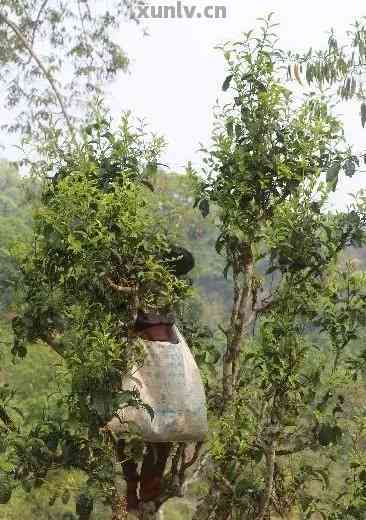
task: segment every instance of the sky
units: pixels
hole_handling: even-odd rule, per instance
[[[196,5],[201,11],[206,5],[226,5],[227,19],[208,19],[203,17],[191,19],[153,19],[143,20],[139,28],[132,23],[123,23],[116,34],[119,41],[131,59],[130,73],[120,75],[117,81],[109,88],[108,99],[113,115],[117,118],[122,111],[129,110],[149,123],[151,130],[166,137],[168,145],[162,161],[175,171],[183,171],[188,160],[199,166],[200,161],[199,148],[201,143],[208,145],[213,122],[212,109],[220,92],[225,73],[223,56],[213,47],[223,42],[240,38],[241,33],[254,27],[257,23],[256,19],[274,11],[274,20],[279,23],[280,47],[302,50],[320,47],[325,44],[329,30],[332,26],[340,35],[344,35],[346,31],[356,19],[366,14],[365,0],[350,0],[343,2],[328,0],[308,0],[304,2],[285,0],[183,0],[183,4],[190,6]],[[336,108],[344,121],[348,140],[359,150],[366,138],[366,129],[361,128],[358,105],[352,103]],[[366,186],[366,172],[355,177],[341,182],[332,202],[335,207],[345,207],[350,200],[347,194]],[[152,5],[176,5],[176,0],[149,0]],[[15,153],[7,145],[7,155]],[[147,28],[149,35],[144,35],[142,25]]]
[[[117,37],[130,56],[132,61],[129,74],[121,76],[110,91],[110,101],[114,114],[129,108],[137,115],[146,119],[153,130],[166,136],[168,145],[163,161],[174,170],[183,170],[188,160],[199,165],[200,157],[198,151],[200,143],[209,143],[213,120],[212,110],[225,77],[224,59],[215,46],[226,41],[239,38],[242,33],[251,29],[258,23],[257,18],[275,12],[274,20],[279,23],[280,47],[303,50],[320,47],[325,44],[331,26],[342,36],[356,19],[366,14],[366,3],[360,0],[350,0],[343,2],[328,0],[310,0],[303,2],[284,0],[197,0],[185,1],[186,5],[196,5],[201,9],[206,5],[225,5],[227,9],[227,19],[149,19],[143,22],[148,27],[149,36],[144,36],[142,31],[130,24],[121,27]],[[366,130],[361,128],[358,105],[353,103],[338,107],[337,111],[344,119],[348,140],[359,150],[366,137]],[[331,203],[337,207],[346,207],[350,200],[347,194],[366,186],[366,174],[360,173],[356,178],[343,180]],[[153,0],[153,5],[174,5],[175,1]]]

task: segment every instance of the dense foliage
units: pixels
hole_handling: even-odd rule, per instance
[[[195,518],[265,519],[273,510],[283,517],[297,508],[305,519],[318,512],[328,518],[334,506],[334,495],[311,490],[311,482],[321,476],[328,488],[336,445],[350,446],[355,431],[350,426],[347,434],[339,424],[346,400],[343,394],[344,388],[352,384],[353,371],[346,368],[351,341],[360,337],[365,316],[365,277],[348,266],[341,270],[337,267],[339,253],[350,245],[363,245],[365,217],[362,200],[346,214],[328,215],[325,208],[329,194],[336,186],[341,168],[349,175],[355,173],[357,160],[345,144],[341,123],[332,115],[330,103],[322,94],[314,92],[299,102],[289,88],[283,74],[283,52],[276,47],[276,39],[271,21],[266,20],[260,34],[248,33],[244,42],[223,46],[229,73],[222,88],[230,92],[232,100],[217,111],[212,150],[205,150],[206,178],[196,175],[197,191],[196,203],[204,216],[209,212],[211,203],[217,207],[220,233],[215,248],[226,260],[225,272],[232,272],[234,289],[231,317],[222,328],[227,340],[223,358],[222,401],[212,412],[217,416],[211,447],[212,464],[210,489],[197,511]],[[363,498],[356,504],[349,479],[347,490],[336,510],[363,516]],[[322,453],[316,464],[307,460],[307,451]],[[352,456],[349,451],[348,467],[353,468]]]
[[[146,177],[154,170],[162,142],[158,137],[146,142],[143,131],[132,129],[126,115],[117,133],[111,134],[107,121],[99,120],[86,129],[87,141],[77,154],[70,156],[64,165],[60,165],[52,180],[47,181],[42,191],[42,200],[34,215],[34,237],[31,245],[18,248],[18,257],[21,279],[19,315],[12,321],[15,337],[12,353],[22,359],[27,353],[27,345],[41,339],[49,344],[63,359],[62,369],[56,375],[56,383],[61,391],[56,390],[41,420],[24,429],[21,422],[10,418],[12,406],[4,397],[4,414],[10,414],[4,423],[7,436],[7,455],[10,466],[5,479],[15,478],[31,488],[42,484],[48,473],[56,468],[75,467],[88,475],[88,497],[103,490],[103,499],[114,501],[116,494],[114,468],[113,441],[104,427],[119,406],[144,406],[136,392],[122,392],[121,379],[141,358],[140,343],[129,336],[139,305],[148,310],[171,308],[187,292],[187,284],[177,279],[171,272],[168,237],[161,231],[159,215],[155,211],[153,199],[145,194],[150,189]]]
[[[316,87],[341,82],[357,67],[363,68],[362,27],[357,27],[359,53],[348,60],[332,34],[326,53],[288,54],[278,48],[270,17],[257,32],[245,34],[243,41],[221,47],[227,62],[223,104],[217,107],[212,146],[204,151],[204,175],[189,170],[186,175],[163,174],[157,170],[163,140],[133,125],[126,114],[117,129],[100,113],[77,136],[78,146],[68,147],[49,163],[39,163],[42,182],[20,178],[16,171],[4,163],[0,179],[4,189],[0,201],[2,306],[13,326],[2,324],[2,376],[0,390],[0,518],[18,518],[20,514],[46,519],[105,518],[112,507],[113,519],[125,518],[113,432],[104,427],[119,406],[147,407],[136,392],[122,391],[120,382],[136,362],[143,362],[141,343],[130,334],[137,308],[177,311],[179,321],[200,366],[207,392],[211,431],[207,446],[174,445],[159,505],[186,492],[191,511],[179,513],[164,506],[170,518],[263,520],[272,517],[363,519],[366,512],[366,495],[364,377],[366,367],[364,332],[366,306],[366,280],[362,267],[366,207],[365,196],[360,193],[347,213],[329,214],[326,203],[342,174],[354,176],[360,161],[345,141],[341,122],[333,114],[332,101]],[[178,239],[196,255],[196,267],[192,274],[194,293],[188,280],[177,279],[171,270],[172,246]],[[129,455],[139,461],[145,445],[133,428],[126,435]],[[315,87],[313,93],[301,96],[291,81],[293,75],[301,83],[301,64],[308,67],[306,80]],[[53,31],[74,18],[71,10],[57,21]],[[39,27],[48,34],[48,5],[40,9],[46,18]],[[29,209],[24,200],[31,200],[34,208],[31,234]],[[92,57],[85,49],[81,49],[81,60]]]
[[[27,343],[27,356],[20,361],[13,363],[14,359],[10,352],[11,336],[8,323],[2,322],[1,329],[2,355],[1,359],[2,373],[1,382],[10,386],[3,387],[6,409],[22,433],[21,438],[24,446],[30,448],[29,432],[38,439],[40,435],[48,437],[47,427],[58,425],[60,454],[65,432],[75,433],[75,423],[70,422],[65,405],[70,388],[69,377],[65,377],[65,365],[63,360],[55,351],[40,343]],[[203,367],[207,367],[207,378],[212,372],[208,362],[210,353],[205,354],[202,349],[202,338],[198,337],[199,330],[197,316],[202,306],[206,317],[210,317],[212,325],[222,318],[224,301],[208,306],[207,300],[220,299],[221,287],[226,287],[226,294],[230,294],[230,283],[216,284],[221,278],[222,265],[218,256],[215,260],[209,253],[208,246],[214,244],[216,232],[212,218],[202,222],[197,211],[192,208],[192,189],[188,178],[177,175],[156,173],[151,179],[159,196],[161,216],[159,229],[170,230],[172,236],[176,235],[179,227],[181,240],[196,255],[196,268],[193,273],[194,283],[201,287],[202,303],[198,297],[184,309],[186,333],[197,353],[197,358],[202,357]],[[75,501],[80,493],[91,492],[85,486],[88,477],[74,465],[65,464],[61,457],[48,471],[46,476],[41,476],[45,469],[35,457],[34,468],[38,473],[37,485],[34,473],[18,480],[10,479],[12,498],[8,505],[1,505],[0,518],[15,519],[24,514],[29,518],[62,518],[65,513],[69,515],[75,511]],[[14,208],[21,209],[23,192],[19,174],[4,163],[4,179],[11,170],[17,189],[13,187]],[[93,490],[94,504],[94,519],[104,518],[109,509],[104,504],[104,492]],[[25,241],[29,235],[29,214],[17,224],[8,216],[9,222],[17,232],[17,243]],[[172,518],[183,518],[188,506],[176,504],[170,507]],[[9,465],[9,449],[0,460],[1,469],[9,472],[14,466],[14,461]],[[156,196],[145,186],[142,190],[145,199]],[[8,432],[4,431],[2,442],[10,448]],[[46,417],[48,422],[39,432],[39,425],[43,425]],[[5,272],[7,268],[5,262],[1,270]],[[22,416],[17,415],[16,409],[22,412]],[[212,344],[212,339],[208,339],[208,346]]]

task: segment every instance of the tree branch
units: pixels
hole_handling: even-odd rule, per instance
[[[197,442],[195,446],[194,452],[190,460],[186,462],[182,460],[181,470],[180,468],[180,473],[184,475],[185,471],[190,467],[196,463],[200,454],[202,447],[204,443],[201,441],[202,442]]]
[[[117,284],[107,276],[106,279],[109,286],[114,290],[120,293],[128,294],[130,295],[134,293],[136,291],[135,287],[122,286]]]
[[[65,119],[71,137],[74,144],[76,144],[75,132],[65,106],[62,96],[57,87],[54,79],[51,73],[47,69],[33,50],[31,45],[25,38],[21,32],[20,28],[13,22],[3,13],[0,12],[0,18],[16,35],[25,49],[27,50],[42,72],[50,85],[55,95],[61,109],[63,115]]]
[[[226,327],[225,329],[221,324],[217,324],[219,325],[217,326],[220,331],[226,336],[228,335],[229,331]]]
[[[288,456],[299,453],[303,451],[312,447],[312,444],[308,443],[310,444],[306,444],[299,446],[295,447],[292,449],[285,449],[279,450],[276,452],[276,456]]]
[[[257,314],[261,314],[270,311],[273,304],[273,302],[265,302],[267,303],[262,303],[262,304],[258,306],[256,305],[253,309]]]
[[[275,464],[276,452],[276,442],[273,438],[266,454],[266,473],[266,485],[264,494],[259,513],[256,518],[256,520],[264,520],[266,514],[271,501],[271,497],[273,489],[274,475]]]
[[[30,44],[31,48],[33,48],[35,39],[35,37],[39,22],[42,14],[49,1],[50,0],[44,0],[38,12],[34,25],[31,38]],[[26,65],[30,65],[29,64],[32,59],[32,55],[30,55],[29,59]]]
[[[64,336],[60,333],[53,333],[47,332],[40,337],[41,340],[47,344],[58,354],[62,357],[64,356],[64,347],[61,342],[61,337]]]
[[[15,427],[14,423],[6,411],[4,407],[0,405],[0,419],[4,425],[7,431],[16,431],[16,427]]]

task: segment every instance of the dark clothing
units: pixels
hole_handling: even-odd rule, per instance
[[[173,313],[163,315],[155,313],[146,313],[140,310],[135,323],[134,332],[136,335],[148,341],[155,341],[168,342],[176,344],[179,342],[177,335],[174,328],[175,318]]]
[[[140,475],[138,473],[138,464],[129,460],[125,461],[124,446],[124,441],[120,440],[117,447],[118,459],[122,464],[122,468],[127,487],[127,509],[130,511],[138,509],[139,501],[144,502],[148,502],[156,500],[161,495],[161,484],[167,462],[171,451],[172,445],[168,443],[152,444],[147,444]],[[138,492],[138,484],[140,484],[139,493]]]
[[[143,330],[148,327],[159,325],[164,325],[173,326],[175,322],[175,317],[174,313],[170,313],[163,315],[157,313],[153,313],[149,312],[149,313],[139,310],[135,324],[135,330],[139,330],[139,331]]]
[[[143,460],[140,475],[138,472],[138,465],[133,461],[129,460],[125,460],[125,443],[122,438],[117,445],[118,459],[122,464],[122,468],[127,487],[127,509],[130,511],[138,509],[139,502],[147,502],[156,500],[160,496],[162,479],[172,446],[170,443],[146,444],[146,449]],[[146,313],[139,309],[134,329],[134,333],[138,336],[148,341],[159,341],[173,343],[178,343],[178,339],[174,328],[175,318],[173,313],[163,315],[156,313]]]

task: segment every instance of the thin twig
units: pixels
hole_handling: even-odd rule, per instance
[[[135,291],[135,287],[122,286],[117,284],[107,276],[106,279],[109,286],[114,290],[121,293],[128,294],[133,294]]]
[[[62,345],[58,339],[56,338],[61,338],[62,334],[57,332],[53,333],[48,332],[39,337],[41,340],[47,344],[58,354],[62,357],[64,356],[64,349]]]
[[[40,69],[49,83],[55,95],[60,107],[70,133],[73,143],[76,144],[76,140],[73,126],[70,119],[65,106],[62,96],[57,87],[54,79],[51,73],[47,69],[38,56],[33,50],[31,45],[25,38],[21,32],[20,28],[13,22],[4,14],[0,12],[0,18],[16,35],[24,47],[29,53]]]
[[[38,14],[34,23],[34,25],[30,42],[30,45],[33,49],[34,45],[35,37],[39,22],[42,14],[49,0],[44,0],[38,12]],[[30,55],[28,62],[27,61],[26,65],[30,65],[29,64],[32,59],[32,56]]]
[[[190,467],[196,463],[200,454],[202,447],[204,443],[202,441],[196,443],[194,452],[191,459],[188,462],[182,461],[182,465],[180,471],[183,475],[185,471]]]
[[[178,474],[178,468],[180,459],[185,448],[185,444],[184,443],[180,443],[174,456],[172,460],[171,467],[171,479],[173,482],[175,478]]]
[[[4,407],[0,405],[0,419],[8,431],[16,431],[16,428],[14,423],[10,416],[8,414]]]

